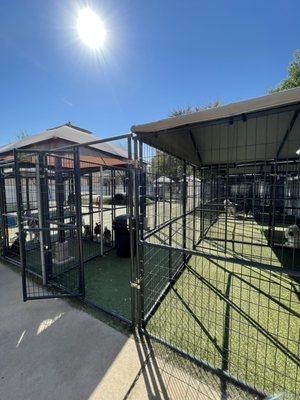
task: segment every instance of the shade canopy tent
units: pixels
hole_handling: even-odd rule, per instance
[[[172,117],[158,121],[141,125],[135,125],[130,129],[146,143],[167,152],[195,165],[246,162],[253,162],[264,160],[295,158],[297,151],[300,147],[300,121],[299,117],[300,101],[300,87],[289,90],[215,108],[204,110],[190,114],[176,117]]]

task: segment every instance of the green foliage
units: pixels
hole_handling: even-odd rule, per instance
[[[189,106],[185,108],[179,108],[175,110],[172,111],[171,114],[169,114],[170,117],[174,117],[183,115],[187,115],[196,112],[201,111],[207,109],[214,108],[222,106],[221,102],[218,99],[214,101],[213,102],[203,106],[195,106],[193,107]]]
[[[290,63],[288,67],[288,76],[281,82],[279,84],[276,88],[272,89],[269,91],[270,93],[277,92],[289,89],[300,86],[300,50],[296,50],[294,54],[293,60]]]
[[[155,173],[158,177],[163,176],[169,177],[175,181],[182,179],[183,175],[183,162],[175,157],[169,155],[157,150],[156,155],[152,158],[151,162],[150,171],[153,175],[153,177]],[[191,113],[222,106],[220,100],[216,100],[208,105],[182,108],[173,111],[169,116],[172,117],[191,114]],[[187,165],[187,175],[192,175],[192,167]]]
[[[24,132],[23,130],[19,132],[16,136],[17,140],[22,140],[30,135],[25,131]]]
[[[170,178],[176,181],[181,179],[183,175],[183,162],[177,158],[163,152],[157,149],[156,154],[153,158],[152,157],[150,171],[154,179],[154,175],[157,175],[157,177],[165,176]]]

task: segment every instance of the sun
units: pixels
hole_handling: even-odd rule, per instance
[[[98,15],[92,10],[88,7],[78,10],[77,23],[77,28],[78,34],[83,43],[93,50],[98,50],[102,47],[105,41],[106,35],[106,31],[103,23]]]

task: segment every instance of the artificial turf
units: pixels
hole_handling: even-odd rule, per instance
[[[268,246],[264,230],[254,219],[244,220],[229,218],[226,222],[222,215],[212,226],[197,248],[205,254],[198,256],[192,256],[181,274],[148,322],[146,330],[195,357],[227,371],[242,380],[270,394],[285,391],[286,398],[300,398],[299,344],[300,312],[298,282],[291,277],[253,267],[252,263],[284,267],[293,261],[287,256],[282,256]],[[145,280],[145,304],[154,300],[159,288],[158,280],[168,282],[167,251],[148,247],[145,256],[146,273]],[[225,250],[225,231],[228,239]]]
[[[85,264],[85,295],[86,299],[91,301],[97,305],[128,319],[131,320],[131,295],[130,290],[131,258],[121,258],[117,256],[114,250],[102,257],[98,257],[86,263]]]

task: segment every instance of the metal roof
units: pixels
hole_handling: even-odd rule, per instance
[[[130,129],[146,143],[158,149],[178,157],[194,165],[202,165],[253,162],[253,161],[264,160],[295,158],[296,152],[300,147],[300,87],[236,103],[229,104],[221,107],[204,110],[190,114],[166,119],[142,125],[135,125]]]
[[[164,119],[149,123],[138,125],[133,125],[131,129],[133,132],[141,135],[144,133],[151,133],[158,132],[194,124],[204,123],[240,115],[270,109],[300,102],[300,87],[259,97],[218,107],[203,110],[193,113]]]
[[[0,147],[0,154],[6,153],[12,151],[13,149],[28,148],[32,145],[36,145],[38,143],[51,140],[52,139],[60,139],[68,141],[71,143],[81,144],[94,141],[101,138],[94,135],[89,131],[73,125],[68,123],[63,125],[45,130],[35,135],[27,136],[20,140]],[[110,142],[106,142],[98,144],[90,145],[91,148],[110,154],[121,157],[126,158],[128,157],[127,151],[116,145]]]

